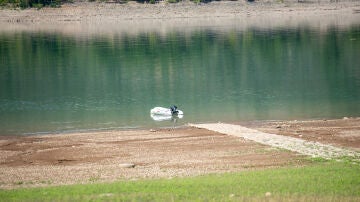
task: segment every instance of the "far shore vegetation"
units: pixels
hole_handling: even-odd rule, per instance
[[[23,8],[21,9],[30,8],[35,8],[40,9],[44,7],[59,7],[64,3],[75,3],[73,2],[77,0],[0,0],[0,7],[5,8]],[[116,3],[123,4],[130,1],[134,1],[140,3],[146,3],[155,4],[160,2],[161,0],[86,0],[89,2],[95,2]],[[211,1],[213,0],[189,0],[195,3],[206,3]],[[183,0],[162,0],[168,3],[177,3]],[[247,0],[247,1],[251,2],[255,0]],[[238,0],[234,0],[232,1],[236,1]]]
[[[62,3],[69,2],[71,2],[71,0],[0,0],[0,6],[4,8],[23,8],[21,9],[30,8],[35,8],[39,9],[45,6],[54,7],[60,7]]]
[[[0,7],[7,8],[23,8],[21,9],[30,8],[35,8],[40,9],[44,7],[59,7],[64,3],[72,3],[75,1],[73,0],[0,0]],[[118,3],[126,3],[130,0],[87,0],[90,2],[99,2]],[[158,0],[140,0],[136,2],[147,3],[152,3],[154,4],[158,2]],[[180,1],[178,0],[167,0],[167,2],[171,3],[175,3]],[[196,1],[200,1],[198,0],[193,0]]]

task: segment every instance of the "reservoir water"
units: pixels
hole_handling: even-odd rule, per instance
[[[224,122],[258,120],[328,118],[335,118],[360,115],[360,24],[346,27],[331,26],[325,29],[307,26],[268,28],[249,28],[240,30],[230,27],[223,29],[198,28],[163,32],[152,31],[86,35],[82,36],[46,31],[24,31],[0,32],[0,135],[50,133],[89,130],[164,127],[171,127],[173,123],[169,121],[158,122],[151,119],[149,110],[156,106],[168,107],[174,104],[184,111],[185,116],[175,124],[180,125],[190,122]]]

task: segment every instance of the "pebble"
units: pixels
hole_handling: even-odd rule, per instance
[[[343,117],[343,120],[348,120],[350,118],[347,117]]]
[[[123,163],[118,165],[122,168],[134,168],[135,166],[135,164],[131,163]]]
[[[265,197],[270,197],[272,195],[271,192],[266,192],[265,195]]]
[[[154,129],[150,129],[150,132],[156,132],[156,130]]]

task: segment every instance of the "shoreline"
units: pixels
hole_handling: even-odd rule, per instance
[[[307,133],[315,132],[317,135],[321,135],[317,130],[326,129],[328,123],[330,128],[335,127],[327,132],[330,133],[337,133],[349,130],[350,133],[355,133],[355,136],[359,136],[359,142],[351,143],[355,140],[348,140],[347,143],[336,141],[325,141],[326,144],[334,144],[341,147],[346,147],[360,152],[360,117],[344,117],[342,118],[332,118],[328,119],[324,118],[314,118],[290,120],[261,120],[241,121],[211,122],[186,123],[174,127],[172,126],[166,126],[152,127],[148,126],[140,127],[121,127],[116,129],[112,128],[90,129],[84,129],[64,131],[37,132],[24,134],[0,134],[0,142],[7,139],[26,138],[38,138],[46,137],[44,138],[52,137],[56,138],[65,136],[68,137],[88,134],[93,135],[107,133],[132,133],[141,132],[152,133],[160,131],[179,131],[191,128],[195,129],[194,125],[209,124],[213,124],[217,123],[222,124],[230,124],[237,125],[267,133],[276,134],[293,137],[299,137],[305,140],[322,142],[322,138],[313,138],[306,136],[304,137],[299,133],[303,130]],[[300,129],[302,127],[307,129]]]
[[[136,131],[169,130],[180,130],[186,128],[193,127],[190,125],[199,124],[204,124],[225,123],[238,125],[242,125],[249,128],[258,129],[266,125],[270,126],[278,125],[289,123],[297,123],[318,122],[330,120],[330,121],[347,120],[360,120],[360,117],[345,117],[337,118],[320,118],[286,119],[269,119],[251,120],[229,121],[212,121],[184,123],[178,125],[172,126],[173,125],[165,126],[135,126],[137,127],[129,126],[116,127],[102,128],[89,128],[64,130],[50,131],[29,132],[18,134],[0,134],[0,140],[2,136],[3,137],[20,137],[18,138],[27,137],[55,136],[69,135],[89,133],[118,132]]]

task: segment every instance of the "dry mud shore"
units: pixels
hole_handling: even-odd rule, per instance
[[[110,131],[52,135],[46,135],[19,137],[0,136],[0,189],[11,189],[23,187],[48,186],[79,183],[106,182],[118,180],[132,180],[146,178],[168,178],[200,175],[210,173],[218,173],[286,166],[302,166],[308,163],[307,157],[298,153],[260,144],[252,141],[207,130],[189,127],[174,129],[143,130],[121,131]],[[287,121],[249,122],[237,123],[252,129],[319,142],[356,151],[360,151],[360,118],[350,118],[335,120]]]
[[[175,4],[171,4],[164,1],[156,4],[138,3],[134,1],[130,1],[126,4],[79,1],[75,0],[74,3],[67,3],[58,8],[27,9],[23,10],[17,9],[0,9],[0,31],[22,31],[26,30],[35,31],[53,31],[70,34],[89,33],[103,33],[124,32],[154,31],[164,32],[175,29],[183,30],[191,28],[208,27],[222,29],[229,25],[233,28],[240,29],[246,29],[250,27],[273,28],[280,26],[292,27],[304,24],[322,29],[326,29],[330,26],[347,26],[360,23],[360,1],[344,1],[331,3],[322,1],[315,1],[309,0],[308,3],[297,3],[297,1],[285,1],[282,4],[277,1],[269,1],[259,0],[254,3],[249,3],[245,1],[213,1],[209,3],[203,3],[197,4],[186,0]]]

